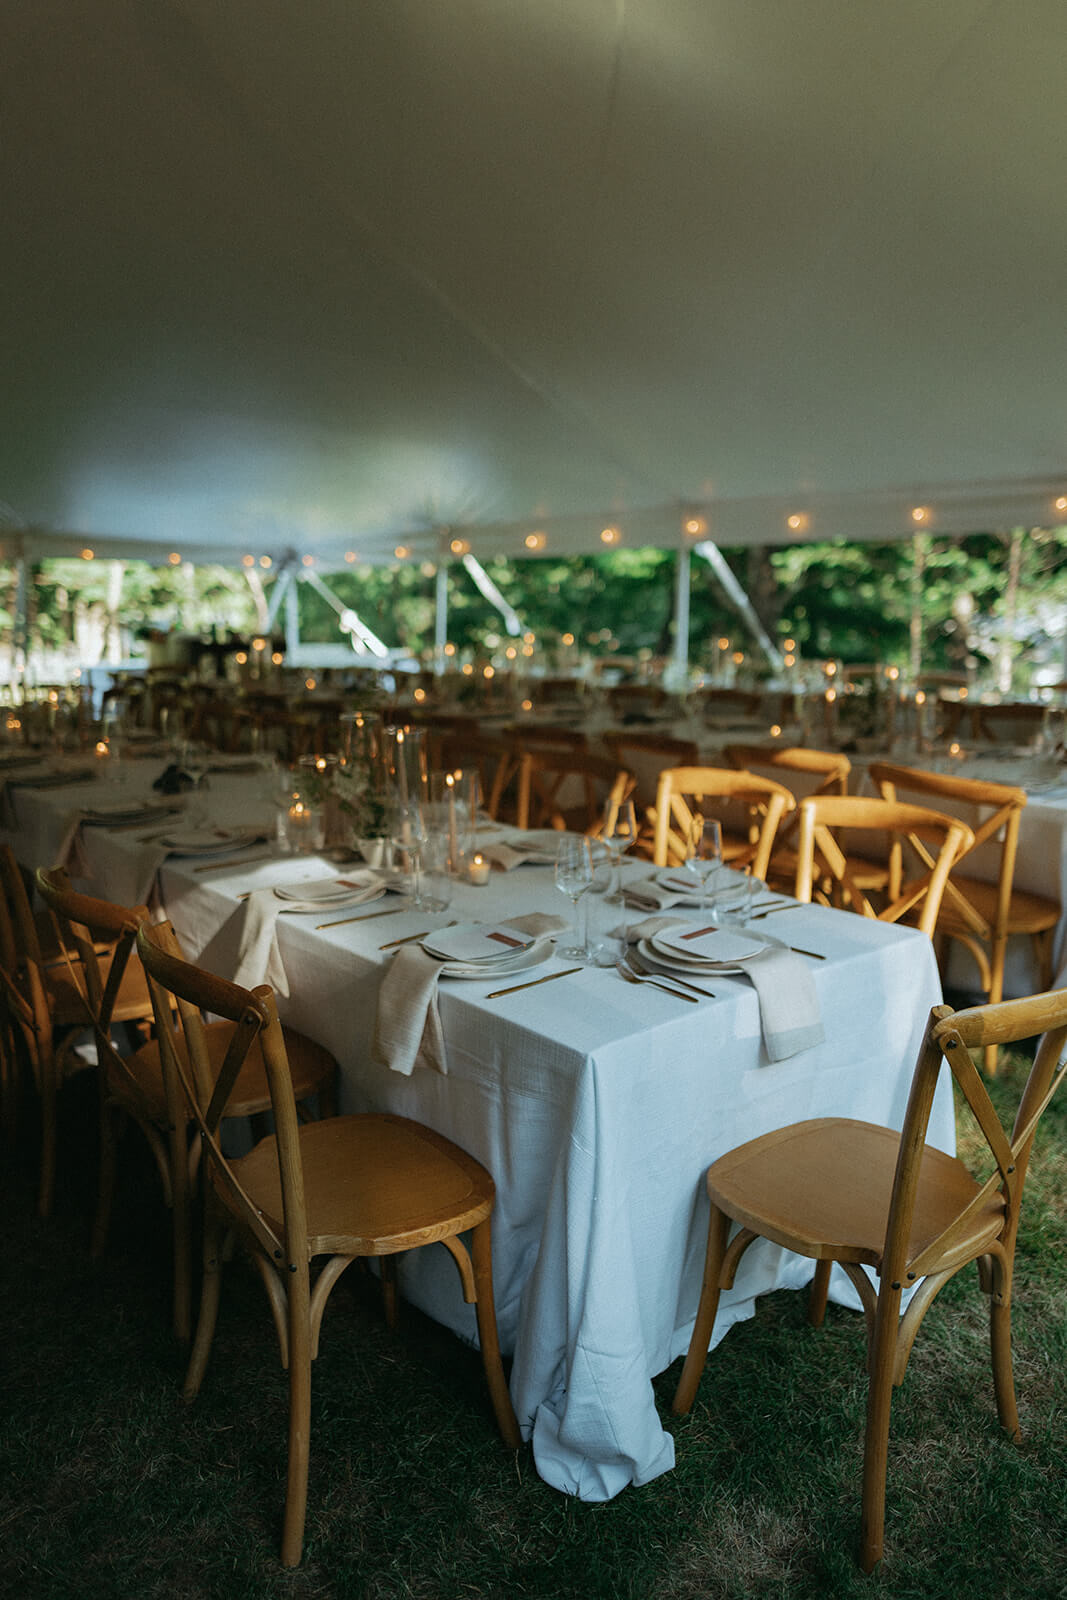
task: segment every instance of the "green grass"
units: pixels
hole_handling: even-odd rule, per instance
[[[35,1130],[29,1107],[0,1191],[9,1223],[2,1272],[3,1421],[0,1425],[0,1594],[24,1597],[102,1596],[168,1600],[372,1597],[376,1600],[556,1600],[573,1595],[648,1600],[874,1595],[1063,1598],[1067,1585],[1067,1100],[1051,1108],[1041,1134],[1020,1238],[1015,1295],[1016,1369],[1025,1446],[1016,1450],[998,1430],[989,1374],[984,1305],[969,1270],[947,1287],[928,1316],[894,1407],[887,1512],[887,1560],[871,1580],[855,1568],[864,1401],[860,1318],[833,1307],[819,1332],[806,1325],[804,1296],[783,1292],[766,1298],[709,1360],[693,1414],[677,1421],[668,1412],[678,1367],[655,1380],[660,1412],[678,1444],[675,1471],[599,1507],[566,1499],[540,1482],[527,1449],[514,1459],[497,1442],[477,1356],[410,1310],[397,1337],[383,1329],[372,1283],[351,1271],[331,1299],[314,1374],[310,1500],[304,1565],[290,1574],[277,1565],[284,1464],[285,1390],[262,1289],[238,1263],[227,1274],[216,1346],[200,1398],[188,1407],[179,1397],[183,1358],[169,1331],[168,1223],[137,1137],[123,1146],[118,1215],[106,1257],[92,1263],[87,1248],[94,1169],[91,1086],[86,1076],[64,1091],[61,1177],[54,1220],[42,1224],[33,1214]],[[1011,1097],[1025,1064],[1010,1058],[993,1093]]]

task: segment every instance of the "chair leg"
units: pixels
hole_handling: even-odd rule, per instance
[[[96,1210],[91,1239],[91,1254],[95,1259],[102,1254],[107,1240],[112,1209],[116,1174],[116,1155],[120,1129],[124,1120],[123,1114],[119,1108],[108,1103],[105,1090],[101,1084],[99,1136],[99,1172]]]
[[[884,1284],[879,1298],[871,1350],[864,1456],[860,1563],[864,1571],[869,1573],[882,1557],[884,1544],[884,1515],[888,1446],[897,1332],[901,1292]]]
[[[281,1553],[282,1566],[293,1567],[299,1565],[301,1559],[307,1506],[310,1430],[311,1351],[309,1271],[307,1261],[297,1264],[297,1271],[288,1275],[288,1375],[289,1397],[287,1482]]]
[[[491,1231],[491,1222],[488,1218],[473,1230],[471,1240],[476,1296],[475,1307],[484,1372],[498,1428],[506,1446],[514,1451],[520,1447],[521,1437],[503,1371],[493,1295]]]
[[[183,1399],[192,1400],[199,1392],[209,1357],[216,1324],[219,1303],[226,1231],[220,1219],[216,1216],[210,1198],[206,1198],[203,1231],[203,1272],[200,1305],[195,1337],[183,1386]]]
[[[53,1056],[51,1060],[41,1061],[40,1078],[41,1125],[41,1160],[38,1195],[38,1215],[47,1219],[52,1213],[56,1173],[57,1107],[58,1089],[56,1075],[56,1064]]]
[[[990,979],[987,999],[990,1004],[999,1003],[1003,996],[1003,986],[1007,944],[1007,937],[994,940],[990,955]],[[996,1075],[998,1056],[998,1046],[994,1044],[985,1046],[983,1056],[983,1067],[987,1076],[991,1077]]]
[[[680,1379],[672,1403],[672,1412],[677,1415],[687,1414],[693,1403],[703,1370],[714,1325],[720,1293],[719,1277],[727,1241],[729,1218],[713,1204],[710,1213],[703,1281],[694,1329]]]
[[[990,1290],[990,1324],[991,1354],[998,1419],[1015,1444],[1021,1443],[1021,1433],[1015,1393],[1011,1345],[1011,1264],[1006,1267],[993,1257]]]
[[[830,1276],[833,1263],[830,1259],[818,1260],[809,1295],[808,1318],[810,1324],[817,1328],[822,1326],[827,1302]]]
[[[173,1324],[176,1337],[184,1343],[189,1341],[191,1329],[191,1231],[188,1157],[184,1127],[171,1131],[169,1138],[172,1224],[173,1272]]]
[[[397,1260],[395,1256],[385,1256],[380,1258],[379,1267],[384,1319],[389,1330],[395,1333],[398,1325]]]

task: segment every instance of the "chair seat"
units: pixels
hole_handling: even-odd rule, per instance
[[[1057,925],[1061,912],[1060,904],[1056,901],[1013,888],[1010,897],[1007,932],[1024,935],[1039,934]],[[996,919],[998,884],[954,875],[951,880],[989,925],[993,925]],[[947,897],[942,903],[938,921],[939,930],[969,932],[970,928]]]
[[[296,1030],[282,1028],[290,1064],[294,1095],[298,1103],[328,1086],[336,1070],[335,1060],[327,1050]],[[232,1117],[253,1115],[270,1109],[271,1101],[265,1065],[260,1047],[257,1041],[251,1047],[241,1067],[226,1107],[226,1115]],[[154,1120],[165,1123],[167,1115],[159,1045],[153,1038],[127,1058],[126,1065],[135,1076]],[[205,1024],[204,1031],[213,1076],[219,1071],[233,1032],[233,1026],[225,1020]],[[182,1065],[188,1070],[189,1062],[184,1033],[175,1036],[175,1046]],[[123,1079],[117,1068],[108,1065],[108,1089],[121,1091]]]
[[[300,1127],[299,1136],[303,1171],[309,1250],[313,1254],[387,1255],[465,1231],[485,1219],[491,1212],[495,1191],[491,1177],[477,1161],[436,1132],[410,1120],[386,1114],[335,1117]],[[233,1165],[243,1186],[272,1228],[282,1231],[281,1190],[274,1137],[268,1137]]]
[[[87,1006],[79,988],[79,981],[84,981],[79,962],[73,962],[73,973],[65,962],[47,969],[46,976],[54,1023],[58,1026],[87,1025]],[[123,974],[113,1012],[113,1021],[120,1022],[151,1018],[152,1010],[146,981],[140,967],[131,963]]]
[[[847,1261],[879,1267],[885,1240],[890,1199],[900,1145],[899,1132],[853,1119],[827,1118],[803,1122],[766,1134],[730,1152],[707,1169],[707,1189],[712,1202],[741,1223],[769,1239],[810,1258]],[[923,1151],[908,1257],[913,1260],[971,1201],[980,1188],[959,1160],[927,1145]],[[963,1243],[968,1250],[996,1237],[1002,1225],[1003,1201],[995,1194],[976,1215]]]

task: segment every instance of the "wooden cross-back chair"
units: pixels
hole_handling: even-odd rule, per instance
[[[813,794],[847,795],[852,763],[846,754],[771,743],[758,744],[732,743],[724,747],[725,758],[738,770],[773,776],[787,785],[798,799]],[[796,839],[800,813],[794,810],[780,825],[766,876],[770,883],[791,889],[796,875]],[[878,864],[869,863],[863,872],[863,881],[866,888],[880,887],[885,882],[885,869]],[[860,871],[859,862],[854,862],[854,871]]]
[[[693,767],[699,764],[698,748],[694,741],[653,732],[616,730],[603,734],[602,742],[617,765],[633,774],[634,782],[633,799],[639,825],[638,855],[652,856],[655,837],[656,800],[660,774],[667,767]]]
[[[747,869],[756,877],[765,877],[781,818],[795,807],[794,797],[786,787],[773,780],[725,768],[695,766],[667,768],[660,775],[656,804],[654,860],[659,867],[675,865],[687,859],[696,814],[710,815],[735,826],[732,832],[723,829],[724,858],[734,867]]]
[[[188,1400],[198,1392],[210,1353],[219,1302],[220,1272],[228,1235],[237,1235],[252,1257],[267,1291],[289,1387],[288,1468],[281,1560],[288,1567],[300,1563],[306,1510],[310,1419],[310,1374],[328,1295],[346,1268],[357,1259],[376,1256],[384,1263],[399,1252],[440,1241],[456,1261],[465,1300],[475,1304],[483,1364],[497,1424],[507,1446],[517,1449],[520,1439],[502,1368],[493,1301],[490,1226],[495,1191],[491,1177],[477,1161],[434,1131],[408,1119],[384,1114],[333,1117],[300,1126],[297,1121],[292,1074],[272,991],[264,985],[250,992],[185,962],[170,924],[140,927],[137,946],[153,991],[169,1105],[176,1120],[181,1100],[197,1126],[206,1164],[203,1286],[197,1330],[183,1392]],[[252,1050],[262,1053],[276,1130],[241,1158],[227,1156],[218,1139],[221,1116]],[[233,1031],[223,1059],[213,1059],[204,1037],[202,1010],[224,1017]],[[168,998],[177,1001],[185,1044],[181,1051],[169,1026]],[[325,1258],[313,1283],[311,1269],[317,1258]],[[470,1230],[470,1251],[460,1236]]]
[[[112,1031],[114,1023],[133,1020],[147,1024],[154,1018],[152,999],[134,946],[138,929],[149,918],[146,908],[119,905],[75,892],[63,868],[37,870],[37,889],[56,921],[60,935],[77,957],[77,964],[68,963],[65,977],[78,996],[96,1042],[100,1113],[99,1183],[92,1239],[92,1254],[100,1255],[106,1242],[114,1196],[117,1141],[124,1121],[129,1117],[141,1131],[153,1156],[166,1202],[172,1212],[175,1332],[187,1340],[191,1330],[191,1289],[189,1189],[199,1151],[198,1143],[189,1144],[189,1115],[173,1116],[167,1102],[158,1038],[149,1039],[125,1055],[116,1048]],[[294,1030],[286,1030],[297,1099],[303,1106],[315,1095],[332,1111],[336,1062],[327,1051]],[[268,1111],[271,1104],[262,1057],[253,1052],[225,1108],[225,1117],[248,1117]],[[222,1059],[232,1033],[228,1022],[207,1023],[203,1036],[213,1059]],[[102,964],[93,941],[109,932],[115,941],[109,960]]]
[[[128,947],[122,948],[122,918],[99,924],[85,940],[75,939],[71,930],[54,928],[47,946],[53,953],[46,959],[25,883],[12,852],[6,846],[0,853],[0,872],[4,891],[0,898],[0,951],[5,997],[12,1029],[21,1042],[39,1095],[41,1120],[41,1157],[37,1208],[41,1216],[51,1215],[56,1176],[58,1093],[73,1059],[73,1048],[94,1024],[89,982],[98,980],[100,962],[114,975],[108,995],[112,1022],[148,1025],[152,1008],[140,971],[127,971]],[[98,985],[102,1000],[107,980]],[[92,960],[91,972],[86,970],[86,957]]]
[[[431,733],[431,761],[436,770],[448,772],[475,770],[478,774],[483,808],[488,816],[494,820],[500,818],[504,808],[509,782],[517,776],[518,764],[513,748],[501,738],[468,730],[455,730]]]
[[[1038,1120],[1067,1071],[1060,1063],[1067,1040],[1067,989],[954,1013],[945,1005],[932,1010],[915,1069],[902,1132],[846,1118],[820,1118],[769,1132],[719,1158],[705,1174],[711,1206],[704,1274],[694,1331],[672,1406],[679,1415],[691,1408],[704,1366],[721,1290],[732,1287],[740,1259],[759,1236],[817,1262],[809,1310],[811,1323],[822,1323],[832,1263],[839,1262],[860,1295],[866,1319],[868,1394],[862,1495],[861,1565],[869,1572],[883,1553],[885,1488],[892,1392],[903,1381],[912,1345],[927,1309],[946,1282],[970,1262],[977,1263],[979,1287],[989,1296],[992,1371],[999,1421],[1016,1444],[1020,1438],[1011,1357],[1011,1309],[1014,1254],[1026,1175]],[[975,1179],[961,1161],[925,1143],[938,1074],[946,1061],[984,1139],[983,1175]],[[970,1053],[1043,1035],[1008,1138]],[[914,1286],[914,1294],[901,1318],[902,1292]],[[864,1268],[878,1276],[877,1291]],[[728,1242],[731,1223],[741,1230]]]
[[[591,755],[583,750],[524,750],[519,762],[518,783],[517,825],[521,828],[549,828],[600,834],[605,806],[609,799],[617,805],[632,793],[633,779],[630,773],[617,767],[614,761]]]
[[[947,882],[935,929],[936,936],[961,943],[973,956],[984,997],[994,1003],[1002,998],[1008,940],[1013,934],[1031,939],[1038,965],[1038,988],[1047,989],[1052,981],[1053,938],[1062,910],[1059,900],[1015,889],[1014,875],[1022,813],[1028,798],[1023,788],[919,770],[888,762],[873,762],[869,776],[886,799],[919,796],[931,803],[943,802],[966,811],[973,822],[973,841],[957,858]],[[988,880],[966,874],[966,863],[975,866],[977,853],[983,846],[996,853],[989,864],[995,869]],[[985,1062],[987,1071],[996,1071],[996,1047],[990,1047]]]
[[[713,722],[740,718],[745,719],[757,716],[761,709],[763,698],[762,691],[736,688],[725,688],[709,687],[699,692],[694,699],[697,709],[704,718]]]
[[[971,845],[974,836],[965,822],[932,809],[879,798],[824,796],[808,797],[801,801],[797,845],[796,899],[807,903],[815,898],[884,922],[913,921],[931,940],[949,873],[959,854]],[[845,844],[848,833],[858,833],[866,839],[879,833],[885,838],[887,865],[882,907],[875,907],[858,874],[853,873]]]

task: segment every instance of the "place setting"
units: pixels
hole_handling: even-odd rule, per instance
[[[553,937],[566,927],[562,918],[540,912],[492,923],[460,922],[419,935],[388,942],[380,948],[397,947],[381,986],[374,1040],[374,1058],[391,1069],[408,1075],[419,1065],[447,1074],[447,1058],[438,1007],[437,989],[441,978],[496,983],[538,967],[557,955]],[[529,985],[524,982],[491,991],[484,998],[498,998]],[[536,984],[567,975],[565,970],[532,981]]]

